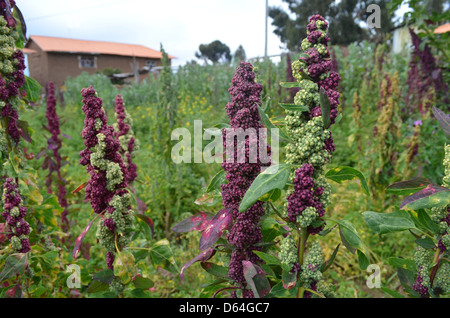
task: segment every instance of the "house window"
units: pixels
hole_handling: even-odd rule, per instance
[[[146,60],[146,67],[149,69],[151,69],[156,66],[156,61],[154,60]]]
[[[78,56],[79,64],[79,68],[96,68],[97,66],[97,58],[94,56]]]

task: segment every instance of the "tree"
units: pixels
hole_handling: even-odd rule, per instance
[[[246,54],[244,49],[242,45],[239,45],[239,46],[236,50],[234,54],[234,60],[237,61],[245,61],[246,59]]]
[[[218,40],[216,40],[208,44],[200,44],[199,49],[200,52],[196,52],[195,55],[198,59],[203,59],[206,64],[209,59],[214,64],[223,60],[229,62],[232,60],[232,56],[231,56],[229,47],[225,44]]]
[[[392,27],[391,16],[389,16],[386,4],[388,0],[341,0],[343,1],[327,0],[320,1],[312,0],[282,0],[288,4],[289,14],[279,7],[269,7],[269,15],[272,19],[272,24],[275,28],[274,33],[280,37],[281,42],[285,43],[287,48],[293,51],[297,51],[301,44],[301,40],[307,36],[306,31],[302,26],[308,23],[309,17],[314,14],[320,14],[326,18],[329,24],[333,26],[330,30],[329,35],[331,39],[331,44],[338,45],[347,45],[355,41],[368,40],[372,40],[381,33],[387,33]],[[370,14],[365,11],[370,4],[377,4],[380,8],[381,28],[373,30],[361,26],[361,22],[366,22],[367,18]]]

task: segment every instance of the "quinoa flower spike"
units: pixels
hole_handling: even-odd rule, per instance
[[[262,249],[254,245],[262,241],[261,229],[258,222],[264,213],[264,202],[258,201],[243,213],[238,210],[240,203],[246,192],[263,167],[259,155],[255,156],[254,160],[250,159],[249,147],[260,146],[262,138],[267,138],[263,134],[261,119],[257,108],[261,104],[260,97],[263,86],[255,82],[255,75],[251,63],[241,62],[232,80],[232,85],[229,90],[232,101],[227,104],[226,109],[231,128],[223,130],[224,151],[232,145],[234,150],[232,163],[225,159],[221,166],[225,170],[228,183],[221,185],[223,206],[232,210],[234,222],[227,237],[229,243],[236,247],[232,253],[229,268],[229,277],[241,288],[243,298],[254,298],[252,290],[247,289],[243,271],[243,261],[249,261],[256,264],[261,262],[259,258],[253,251]],[[240,129],[246,130],[251,129],[256,133],[247,137],[242,145],[234,139],[227,145],[227,134]],[[239,160],[237,152],[245,146],[245,158],[243,162]],[[234,298],[237,293],[233,293]]]
[[[97,236],[99,242],[107,251],[106,261],[108,267],[111,271],[114,267],[115,253],[118,252],[130,242],[131,238],[129,229],[132,225],[131,210],[131,195],[126,189],[128,177],[126,167],[119,152],[120,144],[114,137],[114,128],[107,124],[107,118],[102,105],[102,100],[96,96],[96,91],[91,87],[82,89],[83,104],[82,109],[85,114],[85,126],[81,133],[86,148],[80,152],[80,164],[85,166],[90,176],[86,189],[85,199],[89,201],[94,211],[102,217],[98,225]]]
[[[331,159],[335,147],[329,126],[335,123],[338,113],[340,94],[336,90],[339,84],[340,78],[339,74],[332,70],[332,60],[328,45],[330,39],[327,34],[328,24],[321,15],[312,15],[307,26],[307,37],[302,42],[301,46],[304,51],[300,58],[292,63],[293,76],[298,80],[300,89],[294,97],[294,104],[309,107],[309,112],[305,112],[286,110],[286,130],[291,140],[286,147],[286,162],[296,167],[291,173],[290,179],[294,187],[288,190],[286,207],[287,219],[291,228],[299,232],[298,249],[292,234],[285,237],[282,242],[280,256],[283,263],[289,265],[293,272],[297,272],[304,287],[316,291],[321,277],[319,269],[322,259],[321,248],[317,242],[312,243],[308,255],[304,257],[303,252],[308,236],[317,234],[324,228],[325,224],[323,218],[327,206],[330,202],[330,187],[324,175],[324,167]],[[329,100],[329,119],[322,115],[324,99]],[[306,291],[302,297],[311,297],[310,293]]]
[[[27,253],[31,250],[28,236],[29,236],[31,229],[29,225],[25,220],[27,209],[26,207],[22,205],[22,200],[16,183],[13,178],[7,178],[3,186],[3,196],[2,194],[3,208],[2,216],[6,221],[6,225],[7,238],[10,240],[12,249],[18,253]]]

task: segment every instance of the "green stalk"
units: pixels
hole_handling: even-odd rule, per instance
[[[298,261],[300,268],[303,264],[304,260],[304,255],[306,243],[307,240],[309,235],[307,228],[300,228],[299,232],[298,251]],[[302,286],[300,286],[297,293],[297,298],[303,298],[304,293],[306,289]]]

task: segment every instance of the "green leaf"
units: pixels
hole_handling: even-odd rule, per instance
[[[156,269],[159,266],[168,270],[172,272],[178,272],[176,264],[172,250],[170,247],[170,243],[167,239],[163,239],[153,244],[150,250],[149,254],[151,262]]]
[[[140,276],[136,276],[133,280],[133,285],[137,288],[144,289],[148,289],[154,286],[154,282],[151,279]]]
[[[342,243],[344,244],[349,251],[353,254],[357,251],[356,250],[363,246],[363,243],[359,235],[351,222],[347,220],[340,220],[339,222],[338,220],[339,231]]]
[[[342,181],[353,180],[354,178],[358,178],[361,182],[361,186],[365,194],[370,195],[370,193],[368,185],[366,179],[363,174],[359,171],[351,167],[345,166],[340,166],[333,168],[328,171],[325,176],[327,178],[338,183],[341,183]]]
[[[96,293],[105,291],[109,290],[109,284],[107,284],[103,282],[95,280],[93,280],[88,287],[87,290],[88,293]]]
[[[281,190],[277,188],[276,188],[263,195],[263,196],[258,199],[260,201],[269,202],[274,202],[278,200],[281,196]]]
[[[293,298],[296,296],[297,290],[294,288],[288,289],[284,288],[283,284],[284,283],[280,282],[279,283],[273,286],[270,292],[266,296],[266,297],[271,298]]]
[[[381,234],[396,232],[416,228],[414,223],[409,214],[404,211],[398,210],[391,213],[380,213],[369,211],[363,212],[362,215],[365,222],[374,233]]]
[[[424,227],[427,230],[431,231],[432,233],[439,234],[440,228],[438,224],[432,221],[430,217],[427,212],[424,211],[426,210],[420,209],[417,214],[417,218],[420,223],[420,225]]]
[[[370,263],[370,262],[367,256],[359,249],[357,251],[359,265],[361,270],[366,270]]]
[[[214,190],[220,190],[220,186],[226,182],[226,175],[225,170],[221,169],[212,179],[210,183],[207,188],[206,193],[208,193]]]
[[[281,262],[276,256],[272,255],[259,251],[254,250],[253,253],[254,253],[265,262],[266,265],[274,265],[281,266]]]
[[[320,270],[322,273],[326,271],[326,270],[330,268],[336,256],[340,246],[340,243],[339,243],[334,250],[329,260],[325,262],[321,265],[321,269]]]
[[[390,257],[388,260],[388,262],[391,266],[395,268],[399,268],[413,272],[416,270],[416,265],[414,260],[407,259],[396,257]]]
[[[26,76],[25,77],[25,83],[22,87],[25,91],[26,92],[26,96],[24,98],[25,102],[26,101],[36,102],[39,98],[40,97],[41,85],[34,79],[30,77]]]
[[[7,257],[4,264],[2,272],[0,274],[0,282],[1,282],[22,273],[25,270],[28,258],[28,254],[24,253],[15,253],[17,254],[12,254]]]
[[[297,88],[301,87],[300,83],[298,82],[280,82],[280,86],[286,88]]]
[[[405,198],[402,202],[400,206],[401,209],[417,210],[421,209],[425,209],[435,207],[442,207],[450,205],[450,189],[433,184],[429,184],[427,187]]]
[[[436,247],[435,243],[434,242],[431,238],[427,237],[425,238],[423,238],[415,240],[416,243],[422,247],[426,249],[432,249]]]
[[[290,174],[290,170],[291,166],[287,164],[279,164],[270,166],[257,176],[247,191],[239,207],[239,212],[244,212],[251,206],[260,198],[265,194],[272,190],[276,188],[280,189],[280,190],[284,188],[288,180]]]
[[[269,217],[262,219],[261,226],[261,231],[263,235],[263,240],[266,242],[273,242],[274,239],[278,236],[283,234],[287,232],[276,220],[270,217]]]
[[[282,129],[276,127],[271,121],[267,115],[263,110],[262,108],[258,106],[258,110],[263,124],[266,129],[268,134],[271,135],[272,131],[272,129],[276,129],[276,132],[277,130],[279,136],[278,136],[280,141],[289,141],[290,139]]]
[[[291,111],[308,112],[309,112],[309,107],[307,106],[292,104],[280,103],[279,105],[286,110]]]
[[[430,184],[432,182],[429,180],[421,177],[417,177],[410,180],[398,182],[394,183],[386,188],[386,192],[392,193],[398,195],[409,195],[421,190]]]
[[[226,267],[209,262],[201,262],[201,267],[207,272],[212,275],[222,278],[228,279],[229,271],[228,267]]]
[[[114,275],[119,277],[124,285],[130,282],[132,277],[136,274],[135,261],[133,254],[128,252],[120,252],[116,257],[114,261]]]
[[[33,297],[34,298],[38,298],[48,290],[43,286],[39,285],[32,284],[34,285],[31,285],[28,291]]]
[[[322,86],[319,91],[320,95],[320,104],[322,116],[323,123],[325,128],[328,129],[331,123],[331,116],[330,118],[331,109],[330,102],[327,94],[325,90],[324,90]]]
[[[405,296],[396,291],[383,286],[381,287],[382,291],[383,291],[388,294],[394,297],[395,298],[405,298]]]
[[[114,277],[114,272],[108,268],[97,273],[93,276],[93,280],[95,280],[106,284],[110,284]]]
[[[212,127],[220,129],[225,128],[230,128],[230,124],[226,123],[220,123],[215,125]]]

